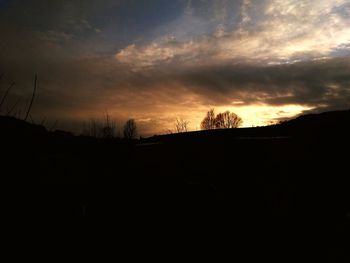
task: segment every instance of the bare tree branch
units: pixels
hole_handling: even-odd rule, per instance
[[[40,125],[43,126],[44,126],[44,125],[46,121],[46,117],[44,117],[41,122]]]
[[[176,119],[175,126],[175,131],[176,129],[177,133],[181,133],[188,132],[188,126],[189,122],[182,119]]]
[[[35,124],[35,122],[31,115],[29,113],[29,117],[30,119],[32,124]]]
[[[37,86],[37,75],[35,75],[34,87],[32,96],[31,101],[29,106],[24,120],[26,121],[30,113],[31,108],[35,97]]]
[[[214,109],[210,109],[212,110],[208,111],[204,119],[202,120],[201,125],[201,129],[204,130],[208,130],[215,129],[215,113]]]
[[[10,115],[15,109],[19,103],[20,101],[20,99],[18,99],[14,105],[11,107],[13,108],[11,108],[7,111],[6,116],[10,116]]]
[[[4,95],[0,103],[0,111],[1,109],[1,108],[6,99],[6,98],[8,95],[10,91],[15,84],[15,82],[13,82],[9,87],[4,94]]]

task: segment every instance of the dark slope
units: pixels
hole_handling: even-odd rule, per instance
[[[202,131],[156,136],[142,140],[140,143],[189,141],[200,141],[203,143],[213,140],[224,141],[232,139],[247,139],[270,138],[281,139],[284,137],[317,137],[322,136],[324,137],[338,135],[344,136],[350,132],[350,110],[345,111],[341,111],[327,112],[319,114],[314,114],[304,115],[277,125],[262,127],[249,128],[229,129],[225,129]]]
[[[281,125],[283,127],[290,130],[291,133],[296,133],[299,135],[308,136],[317,135],[321,135],[325,136],[330,135],[348,135],[350,131],[350,110],[342,111],[326,112],[318,114],[314,114],[304,115],[297,118],[289,121]]]
[[[0,118],[1,166],[1,180],[26,183],[13,194],[7,196],[8,205],[22,215],[39,215],[43,217],[69,217],[77,215],[118,220],[121,229],[127,228],[126,237],[132,233],[146,237],[154,236],[157,230],[166,236],[187,238],[189,234],[205,239],[214,236],[212,240],[228,240],[227,245],[236,249],[234,254],[245,256],[247,261],[276,258],[278,262],[333,262],[334,258],[346,252],[346,244],[342,240],[350,234],[349,177],[349,111],[303,116],[277,126],[245,129],[205,131],[153,137],[136,142],[127,142],[119,140],[99,140],[49,132],[42,127],[7,118]],[[295,240],[294,245],[286,245],[289,240]],[[238,246],[229,242],[239,242]]]

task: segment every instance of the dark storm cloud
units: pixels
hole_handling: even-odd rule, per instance
[[[236,64],[236,65],[228,64],[179,69],[175,66],[169,67],[165,69],[160,68],[152,69],[147,72],[143,71],[138,73],[134,73],[134,77],[131,81],[132,85],[147,90],[151,90],[156,84],[178,86],[186,87],[187,91],[195,93],[202,98],[202,103],[212,105],[230,105],[236,101],[240,101],[245,104],[252,104],[263,103],[277,106],[281,105],[294,104],[315,107],[320,107],[323,109],[338,109],[350,107],[350,58],[337,58],[278,65],[269,66]]]
[[[183,84],[194,88],[199,93],[209,98],[216,99],[216,104],[222,104],[229,103],[233,100],[241,100],[247,103],[264,103],[272,105],[297,104],[319,107],[319,106],[331,108],[331,109],[349,107],[350,97],[350,58],[337,58],[307,62],[302,62],[289,65],[261,66],[233,66],[231,65],[208,67],[193,70],[184,74],[179,78]]]

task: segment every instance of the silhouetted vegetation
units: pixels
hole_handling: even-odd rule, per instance
[[[102,126],[101,133],[101,137],[104,138],[112,138],[116,137],[116,123],[115,121],[110,119],[110,117],[108,113],[106,113],[104,125]]]
[[[136,123],[134,119],[130,119],[125,123],[123,131],[124,137],[126,139],[136,139],[137,135],[137,130]]]
[[[35,75],[34,86],[32,95],[31,100],[26,113],[24,120],[26,121],[30,113],[35,97],[37,88],[37,75]]]
[[[117,135],[116,125],[116,121],[111,119],[110,114],[106,113],[105,117],[102,121],[94,120],[96,119],[91,119],[86,123],[84,123],[84,126],[82,134],[85,136],[96,138],[103,138],[108,139],[115,138]]]
[[[181,133],[188,132],[188,126],[189,122],[182,119],[178,119],[180,118],[176,119],[175,126],[175,130],[177,133]]]
[[[215,129],[215,114],[214,109],[210,109],[212,110],[208,111],[204,119],[202,120],[201,125],[201,129],[204,130],[208,130]]]
[[[6,111],[2,111],[4,105],[10,93],[10,92],[15,85],[16,83],[14,82],[13,81],[5,91],[0,101],[0,114],[2,114],[5,116],[12,116],[21,119],[21,115],[22,111],[21,109],[17,110],[16,109],[21,101],[19,97],[12,106],[7,106]],[[36,93],[37,87],[37,75],[35,75],[33,90],[32,96],[28,107],[25,115],[24,120],[27,121],[28,117],[32,120],[32,123],[34,123],[30,114],[31,108],[32,108]],[[3,73],[0,77],[0,81],[4,76]]]
[[[13,87],[15,84],[15,82],[12,82],[11,84],[5,92],[3,96],[2,97],[1,101],[0,102],[0,113],[2,108],[2,107],[10,91]]]
[[[243,122],[243,121],[239,116],[234,113],[230,113],[229,111],[223,112],[225,113],[220,113],[215,116],[215,112],[214,109],[210,109],[212,110],[208,111],[205,117],[202,121],[201,124],[201,128],[202,130],[223,129],[238,128]]]
[[[223,129],[238,128],[243,122],[243,121],[239,116],[234,113],[229,113],[231,112],[227,111],[226,112],[218,114],[215,119],[215,127],[218,129]]]

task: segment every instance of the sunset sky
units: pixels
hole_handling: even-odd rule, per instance
[[[142,135],[159,134],[174,128],[175,118],[187,119],[191,130],[198,129],[205,112],[214,107],[217,112],[229,110],[241,116],[246,127],[263,125],[303,113],[350,108],[350,0],[83,0],[0,0],[0,72],[5,76],[0,81],[0,97],[12,81],[16,82],[7,102],[8,107],[20,98],[19,108],[26,108],[30,100],[35,73],[38,74],[38,94],[32,110],[33,118],[39,122],[45,116],[49,123],[58,120],[58,128],[78,132],[82,130],[82,122],[94,118],[102,118],[107,110],[121,125],[127,118],[134,118]]]

